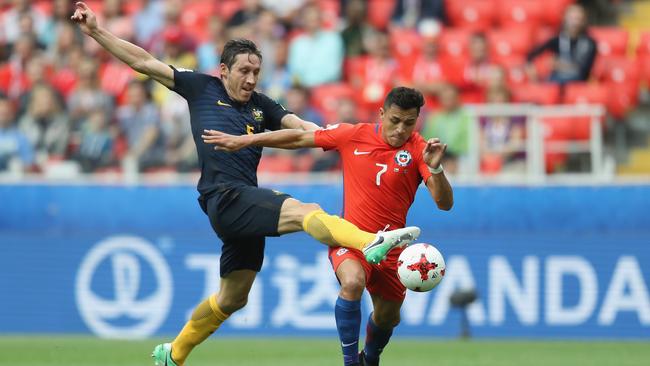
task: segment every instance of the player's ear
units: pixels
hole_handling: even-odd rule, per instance
[[[385,112],[385,111],[383,107],[380,107],[379,114],[380,119],[383,123]]]
[[[220,63],[219,67],[221,76],[223,77],[224,75],[227,76],[229,71],[229,70],[226,64],[224,63]]]

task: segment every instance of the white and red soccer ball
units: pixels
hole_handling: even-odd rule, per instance
[[[422,243],[418,243],[407,246],[400,255],[398,261],[397,270],[399,279],[404,286],[412,291],[423,292],[429,291],[438,285],[444,276],[446,266],[442,255],[433,245]]]

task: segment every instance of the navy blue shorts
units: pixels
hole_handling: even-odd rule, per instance
[[[220,276],[224,277],[234,270],[247,269],[257,271],[261,269],[264,257],[265,237],[270,236],[279,236],[278,225],[282,203],[291,196],[286,194],[268,189],[249,186],[238,186],[228,189],[206,200],[199,199],[201,206],[208,216],[213,229],[223,242],[220,264]]]

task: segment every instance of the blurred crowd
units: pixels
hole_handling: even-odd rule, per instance
[[[418,128],[425,137],[439,137],[449,145],[446,169],[454,172],[457,162],[468,153],[470,116],[463,104],[525,102],[554,104],[567,101],[572,83],[582,87],[598,66],[598,45],[588,30],[585,10],[570,0],[471,0],[453,1],[367,0],[193,0],[93,0],[86,2],[98,16],[100,24],[124,40],[134,42],[168,64],[218,76],[220,50],[229,38],[248,38],[254,40],[263,53],[263,66],[258,88],[303,118],[321,125],[331,122],[375,122],[385,94],[395,85],[415,86],[425,94],[427,102]],[[145,172],[166,171],[195,172],[197,160],[190,129],[188,106],[180,96],[130,70],[69,22],[75,2],[68,0],[35,1],[25,0],[0,0],[0,170],[44,172],[63,165],[75,172],[119,172],[128,165]],[[521,169],[525,133],[523,117],[496,118],[481,118],[481,151],[500,160],[500,165]],[[272,152],[261,162],[261,171],[283,172],[338,169],[336,156],[318,151],[301,151],[292,153]],[[517,4],[538,4],[520,11],[511,11]],[[627,109],[611,109],[612,113],[623,115]]]

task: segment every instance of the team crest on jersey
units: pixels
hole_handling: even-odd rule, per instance
[[[341,248],[337,250],[336,254],[337,256],[341,256],[348,252],[348,249],[344,248]]]
[[[412,157],[410,153],[406,150],[401,150],[396,153],[395,157],[395,161],[399,166],[404,167],[408,166],[411,162],[412,161]]]
[[[262,121],[264,117],[263,118],[263,113],[262,111],[257,109],[253,109],[252,112],[253,116],[255,120],[255,121],[260,122]]]

